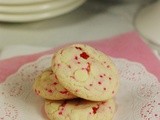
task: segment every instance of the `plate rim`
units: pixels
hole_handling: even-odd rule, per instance
[[[0,12],[1,12],[0,14],[19,14],[26,13],[24,14],[29,13],[40,12],[52,9],[58,9],[70,4],[71,4],[76,1],[79,1],[77,0],[68,0],[63,2],[61,1],[50,1],[43,3],[36,4],[26,5],[10,6],[6,5],[8,6],[1,5],[0,3]]]
[[[38,13],[24,14],[0,14],[0,21],[5,22],[20,23],[29,22],[33,22],[47,19],[59,16],[63,14],[65,14],[72,11],[77,8],[81,6],[84,2],[85,3],[86,0],[78,0],[78,3],[76,0],[75,2],[64,7],[63,6],[63,10],[62,8],[50,10],[48,11]]]

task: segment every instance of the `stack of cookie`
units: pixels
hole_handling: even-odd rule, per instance
[[[50,120],[111,120],[115,112],[115,103],[113,98],[117,92],[119,84],[118,72],[115,66],[109,57],[103,53],[87,45],[79,44],[75,44],[61,49],[55,53],[52,59],[52,66],[45,71],[39,76],[37,77],[33,86],[34,89],[37,94],[46,99],[45,106],[45,111],[47,115]]]

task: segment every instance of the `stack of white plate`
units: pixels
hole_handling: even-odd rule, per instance
[[[25,22],[36,21],[46,19],[53,17],[58,16],[71,11],[77,8],[85,2],[87,0],[0,0],[0,21],[9,22]]]

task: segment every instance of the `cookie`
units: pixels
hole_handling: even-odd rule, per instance
[[[58,100],[67,99],[75,98],[77,96],[75,96],[69,92],[63,87],[60,85],[55,74],[52,71],[50,67],[49,69],[45,70],[42,74],[37,77],[34,83],[33,88],[34,90],[37,94],[38,95],[46,99],[54,100]]]
[[[93,102],[82,99],[74,99],[72,100],[54,101],[46,101],[45,104],[45,112],[49,119],[52,120],[112,120],[113,117],[115,112],[115,101],[112,99],[106,100],[108,101],[100,102]]]
[[[119,79],[118,72],[115,65],[114,64],[110,58],[103,53],[87,45],[77,44],[75,44],[62,49],[55,53],[52,60],[52,69],[53,71],[56,75],[61,85],[63,86],[69,91],[76,96],[80,97],[81,98],[93,101],[103,101],[111,98],[114,97],[117,92],[119,84]]]

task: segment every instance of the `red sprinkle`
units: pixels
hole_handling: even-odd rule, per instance
[[[78,60],[78,57],[76,55],[74,59],[77,60]]]
[[[80,47],[74,47],[77,49],[82,50],[82,48]]]
[[[99,105],[96,107],[92,107],[93,113],[96,114],[98,109],[99,109]]]
[[[48,92],[51,93],[54,91],[50,89],[49,88]]]
[[[101,78],[104,76],[100,75]]]
[[[88,59],[89,55],[85,52],[83,52],[80,54],[80,58],[81,57],[84,59]]]
[[[109,77],[109,81],[110,80],[113,78]]]
[[[67,94],[69,92],[66,90],[64,91],[60,91],[61,94]]]
[[[59,83],[55,82],[54,81],[53,85],[57,85]]]
[[[60,106],[63,107],[65,107],[67,103],[66,99]]]
[[[59,115],[62,115],[63,113],[63,111],[67,103],[66,99],[60,106],[60,110],[59,108],[60,112],[59,110]]]
[[[62,112],[59,112],[59,115],[62,115]]]
[[[102,88],[105,90],[106,90],[106,88]]]
[[[98,84],[103,84],[100,82],[98,82]]]

